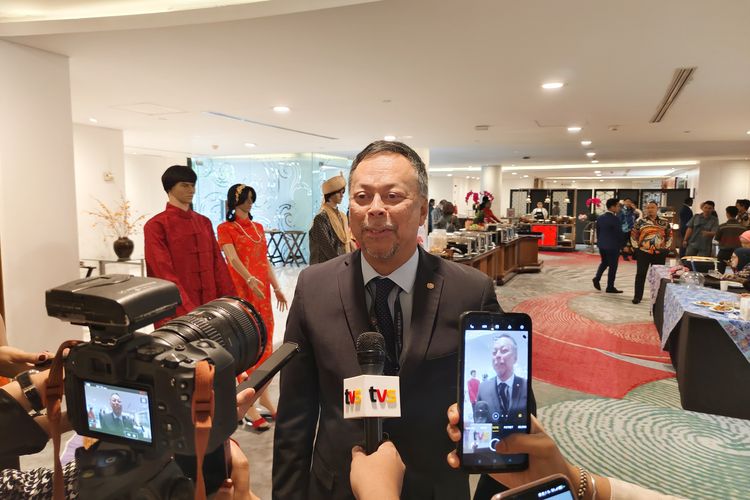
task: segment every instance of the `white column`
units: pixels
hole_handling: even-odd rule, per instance
[[[715,161],[701,161],[693,208],[696,213],[700,210],[700,203],[709,200],[715,201],[715,208],[722,223],[725,219],[725,207],[730,205],[734,206],[737,199],[750,198],[750,161],[742,160],[719,160]]]
[[[491,192],[494,196],[494,200],[492,204],[493,213],[499,217],[505,216],[505,211],[500,209],[509,204],[509,200],[503,200],[509,195],[503,192],[502,172],[501,165],[483,165],[481,173],[481,190]]]
[[[64,339],[81,338],[83,330],[47,316],[45,306],[45,290],[79,277],[76,205],[72,123],[68,58],[0,40],[0,112],[0,240],[2,264],[2,284],[9,343],[25,350],[56,349]]]

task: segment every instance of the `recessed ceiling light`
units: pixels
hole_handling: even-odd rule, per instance
[[[574,181],[573,179],[572,183],[576,183],[575,179]]]
[[[571,133],[577,133],[581,131],[583,129],[579,126],[571,126],[567,128],[567,131]]]
[[[579,143],[583,146],[586,147],[591,145],[592,143],[592,141],[590,140],[583,140]]]
[[[290,112],[290,108],[288,106],[280,105],[278,106],[274,106],[273,109],[274,112],[283,114],[286,113]]]
[[[597,173],[596,175],[597,177],[601,177],[603,175],[601,173]]]
[[[451,173],[447,174],[448,177],[452,177],[453,174],[449,174]]]
[[[523,175],[523,178],[527,178],[530,176],[526,175]]]
[[[547,82],[542,84],[542,88],[547,89],[558,89],[563,87],[565,83],[561,82]]]
[[[604,182],[603,178],[602,180],[601,178],[599,182]]]
[[[601,174],[601,171],[599,170],[595,170],[594,173],[597,174]]]
[[[511,172],[512,175],[517,175],[517,172]]]
[[[90,117],[89,120],[92,123],[98,123],[98,120],[96,118]]]
[[[748,135],[750,135],[750,130],[749,130],[745,133]]]
[[[595,160],[595,159],[590,162],[593,164],[598,164],[599,162],[599,160]]]
[[[592,151],[590,151],[585,154],[589,157],[592,157],[596,155],[596,152]]]
[[[392,135],[386,135],[385,137],[384,135],[384,140],[387,141],[394,141],[396,140],[396,136]]]
[[[557,183],[557,180],[553,180],[553,183]]]
[[[401,137],[404,139],[411,139],[414,137],[410,135],[405,135]]]
[[[248,148],[252,148],[256,147],[256,144],[254,143],[253,143],[248,142],[244,143],[244,146]]]

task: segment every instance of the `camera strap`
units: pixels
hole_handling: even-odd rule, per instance
[[[214,393],[213,389],[214,373],[214,366],[205,359],[197,363],[195,370],[195,382],[192,405],[192,418],[195,430],[194,434],[196,458],[196,481],[194,499],[199,500],[206,500],[205,486],[203,474],[203,462],[209,440],[214,412]]]
[[[63,351],[83,342],[79,340],[69,340],[62,343],[59,347],[51,366],[49,375],[44,392],[44,397],[51,437],[53,442],[54,454],[53,497],[54,500],[64,500],[64,494],[65,490],[60,456],[61,434],[61,404],[64,391],[64,377],[63,368],[64,364]]]

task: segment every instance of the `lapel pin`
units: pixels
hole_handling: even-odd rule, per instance
[[[426,285],[426,288],[431,290],[435,288],[435,287],[434,283],[430,282],[429,281]]]

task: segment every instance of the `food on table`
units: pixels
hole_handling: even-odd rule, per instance
[[[717,305],[710,307],[710,310],[717,312],[725,313],[734,311],[734,307],[727,305]]]
[[[692,303],[695,305],[697,305],[703,307],[712,307],[718,305],[720,305],[716,303],[707,301],[697,301]]]

